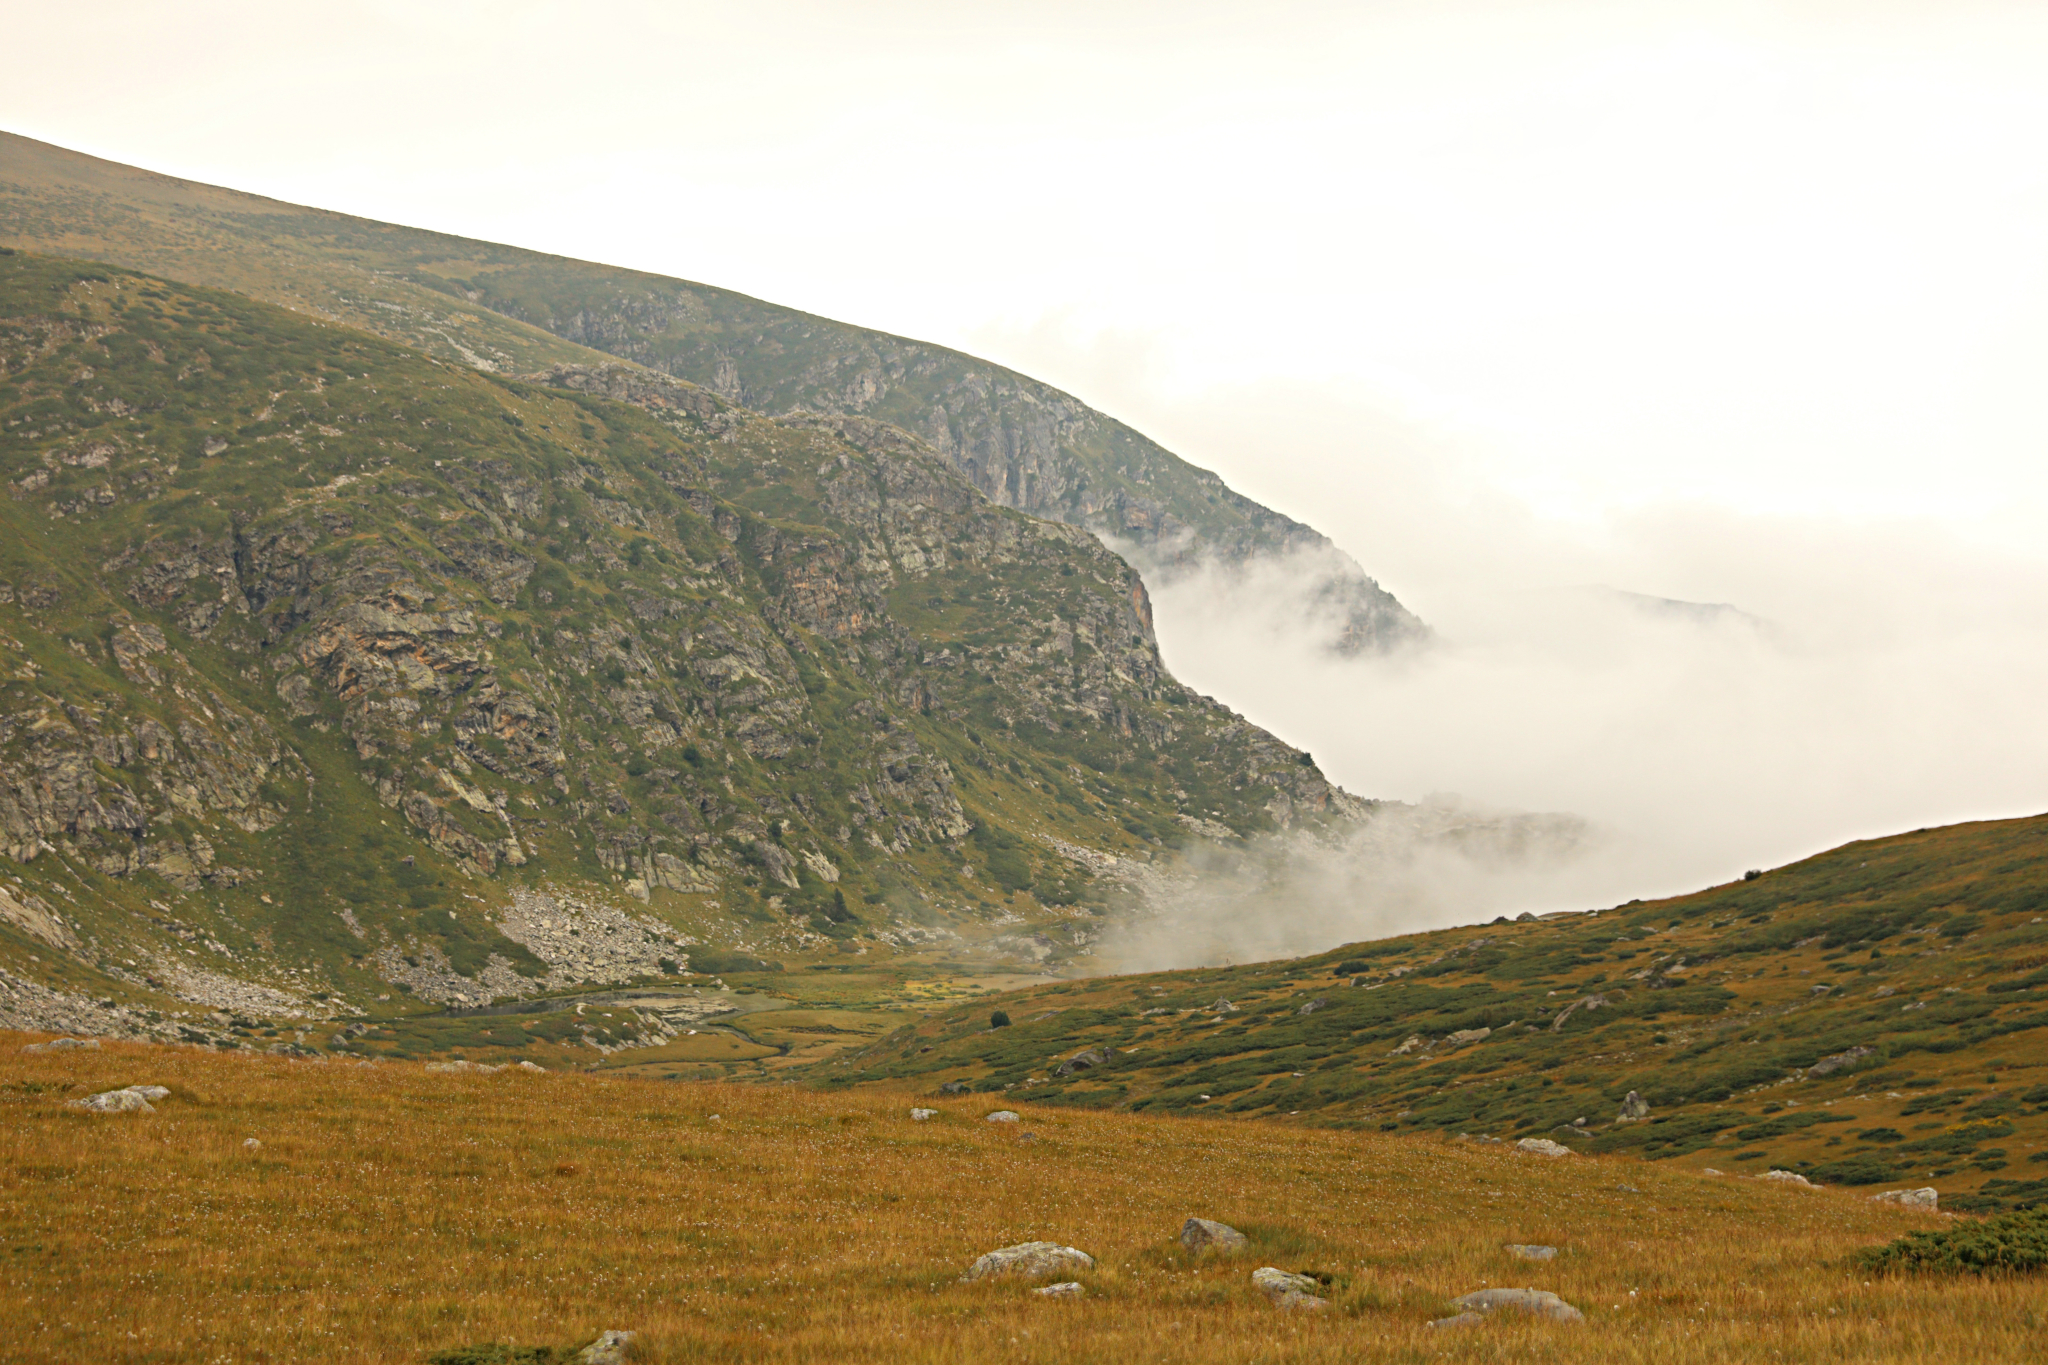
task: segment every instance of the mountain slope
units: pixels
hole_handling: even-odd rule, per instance
[[[11,887],[0,899],[0,1019],[210,1034],[196,1003],[246,1021],[356,1009],[394,992],[452,1004],[651,977],[755,954],[939,952],[1038,961],[1086,946],[1105,907],[1088,868],[1149,859],[1190,821],[1224,821],[1240,833],[1361,814],[1302,754],[1170,679],[1159,663],[1143,583],[1088,533],[993,504],[913,436],[862,418],[765,419],[680,381],[624,368],[557,367],[552,388],[502,378],[233,294],[12,251],[0,256],[0,844]]]
[[[1627,1152],[1738,1171],[1785,1165],[1831,1184],[1937,1183],[1949,1208],[2048,1204],[2048,816],[1934,830],[1851,844],[1788,867],[1677,899],[1373,942],[1294,961],[1054,985],[996,1000],[1015,1024],[990,1029],[988,1008],[952,1008],[809,1073],[834,1084],[908,1078],[1007,1092],[1012,1102],[1195,1114],[1295,1115],[1320,1124],[1554,1138],[1581,1152]],[[1647,1100],[1647,1121],[1617,1122],[1631,1090]]]
[[[732,401],[773,415],[800,412],[871,417],[917,434],[994,502],[1097,531],[1155,576],[1211,560],[1235,565],[1264,556],[1299,556],[1305,572],[1301,611],[1347,653],[1393,647],[1426,634],[1421,623],[1318,532],[1241,496],[1138,433],[1050,386],[951,350],[825,319],[708,286],[315,210],[144,172],[0,132],[0,244],[112,263],[191,283],[221,287],[376,332],[426,352],[494,373],[527,374],[559,363],[590,364],[600,352],[697,383]]]

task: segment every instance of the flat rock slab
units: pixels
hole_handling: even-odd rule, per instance
[[[1516,1311],[1544,1317],[1560,1322],[1578,1322],[1583,1320],[1582,1312],[1553,1293],[1526,1288],[1488,1288],[1462,1296],[1452,1301],[1453,1306],[1467,1313],[1488,1314],[1499,1311]]]
[[[1549,1261],[1557,1255],[1557,1248],[1550,1246],[1530,1244],[1508,1244],[1505,1248],[1510,1254],[1522,1259],[1536,1261]]]
[[[913,1121],[920,1122],[928,1121],[936,1116],[939,1111],[929,1108],[914,1107],[909,1111],[910,1117]]]
[[[1789,1185],[1801,1188],[1817,1188],[1804,1176],[1794,1172],[1778,1169],[1771,1169],[1754,1178],[1763,1181]]]
[[[1021,1117],[1016,1111],[998,1110],[986,1115],[986,1121],[992,1123],[1015,1123],[1020,1121]]]
[[[1080,1297],[1085,1291],[1079,1282],[1069,1281],[1037,1288],[1031,1291],[1036,1295],[1044,1297],[1057,1298]]]
[[[1428,1326],[1432,1328],[1445,1328],[1471,1326],[1481,1323],[1485,1320],[1481,1314],[1467,1311],[1452,1316],[1430,1321]]]
[[[1891,1203],[1911,1208],[1930,1210],[1938,1210],[1938,1191],[1931,1186],[1918,1189],[1903,1189],[1886,1191],[1870,1196],[1871,1201]]]
[[[995,1250],[978,1258],[961,1277],[962,1283],[998,1278],[1040,1279],[1074,1271],[1093,1269],[1095,1262],[1091,1256],[1075,1248],[1050,1242],[1029,1242]]]
[[[101,1046],[97,1038],[84,1038],[60,1037],[46,1042],[26,1045],[19,1051],[30,1054],[85,1049],[97,1049]]]
[[[1563,1157],[1572,1155],[1571,1149],[1552,1140],[1541,1138],[1524,1138],[1515,1144],[1516,1150],[1523,1152],[1551,1157]]]
[[[1226,1252],[1242,1249],[1247,1243],[1247,1237],[1236,1229],[1220,1222],[1190,1216],[1180,1231],[1180,1241],[1189,1250],[1199,1250],[1209,1247]]]

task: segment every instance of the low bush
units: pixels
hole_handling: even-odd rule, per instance
[[[1940,1231],[1912,1233],[1882,1247],[1870,1249],[1858,1258],[1865,1268],[1882,1272],[1913,1272],[1992,1275],[2034,1274],[2048,1268],[2048,1209],[2037,1208],[2003,1215],[1977,1223]]]

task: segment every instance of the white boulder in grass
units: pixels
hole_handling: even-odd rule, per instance
[[[1197,1217],[1190,1217],[1185,1221],[1179,1239],[1188,1250],[1197,1251],[1210,1247],[1226,1252],[1233,1252],[1243,1248],[1248,1243],[1245,1234],[1226,1224]]]
[[[1090,1255],[1075,1248],[1056,1243],[1039,1241],[1019,1244],[989,1252],[978,1258],[961,1277],[962,1284],[1000,1278],[1041,1279],[1073,1271],[1094,1269],[1095,1261]]]
[[[1582,1312],[1553,1293],[1527,1288],[1489,1288],[1464,1295],[1451,1302],[1461,1311],[1457,1317],[1441,1320],[1437,1325],[1457,1325],[1468,1314],[1487,1315],[1499,1311],[1515,1311],[1548,1318],[1555,1321],[1576,1323],[1584,1320]]]
[[[154,1113],[154,1107],[151,1101],[164,1099],[171,1093],[167,1088],[153,1085],[138,1085],[96,1094],[69,1102],[72,1106],[99,1113]]]
[[[1817,1188],[1804,1176],[1794,1172],[1781,1169],[1771,1169],[1754,1178],[1758,1180],[1789,1185],[1801,1188]]]
[[[989,1113],[986,1117],[986,1121],[992,1123],[1015,1123],[1021,1121],[1021,1116],[1016,1111],[999,1110]]]
[[[928,1121],[936,1116],[938,1111],[930,1108],[913,1107],[909,1112],[912,1120],[918,1122]]]
[[[1540,1138],[1523,1138],[1515,1144],[1517,1151],[1551,1157],[1561,1157],[1573,1155],[1571,1149],[1550,1139]]]
[[[1327,1307],[1328,1301],[1316,1294],[1323,1286],[1312,1276],[1288,1272],[1270,1266],[1256,1269],[1250,1274],[1253,1285],[1279,1307],[1300,1310],[1317,1310]]]
[[[1924,1187],[1919,1189],[1900,1189],[1881,1192],[1870,1196],[1871,1201],[1896,1204],[1904,1207],[1934,1211],[1938,1209],[1938,1191],[1933,1187]]]

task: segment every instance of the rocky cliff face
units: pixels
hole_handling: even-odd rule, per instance
[[[1030,940],[1038,956],[1086,942],[1108,902],[1091,888],[1097,860],[1147,861],[1192,823],[1227,834],[1349,818],[1352,809],[1301,753],[1175,683],[1159,664],[1144,582],[1084,529],[1002,505],[914,431],[861,414],[808,412],[771,420],[687,382],[614,363],[547,368],[534,382],[507,381],[238,297],[63,260],[0,256],[0,870],[0,969],[54,1019],[97,999],[124,1027],[205,1034],[206,1010],[282,1014],[404,990],[457,1002],[677,969],[708,950],[804,952],[939,937],[956,946]]]
[[[1089,529],[1115,544],[1154,582],[1198,564],[1241,566],[1265,557],[1290,556],[1301,565],[1300,613],[1344,652],[1387,650],[1425,637],[1426,627],[1321,534],[1230,490],[1221,480],[1060,390],[958,352],[833,321],[708,286],[307,209],[157,176],[0,133],[0,241],[227,288],[349,323],[490,374],[529,373],[563,363],[594,368],[607,354],[692,383],[731,404],[775,415],[865,416],[894,425],[922,440],[992,502]]]

